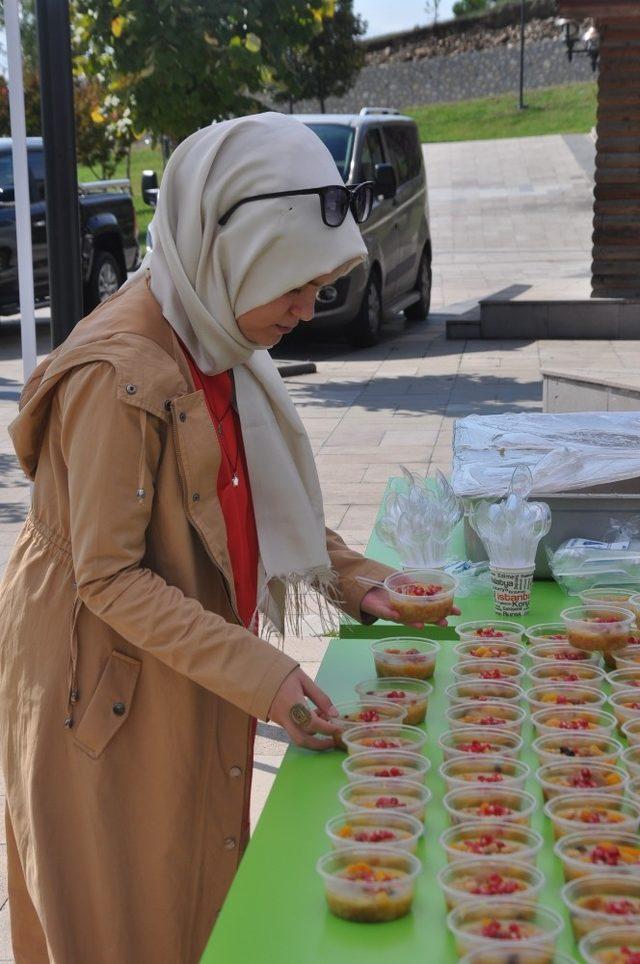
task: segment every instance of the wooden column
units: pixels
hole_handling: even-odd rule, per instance
[[[640,0],[558,0],[560,15],[574,19],[594,17],[600,37],[600,67],[599,71],[592,276],[592,297],[640,299]]]

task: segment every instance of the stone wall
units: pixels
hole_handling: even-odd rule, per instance
[[[445,56],[432,57],[404,62],[395,61],[365,66],[351,91],[342,98],[328,97],[326,105],[327,112],[357,112],[364,106],[387,106],[401,109],[411,106],[438,102],[462,100],[517,91],[519,74],[519,47],[503,46]],[[525,87],[544,87],[590,80],[594,78],[588,56],[580,55],[569,64],[564,43],[560,40],[543,40],[527,44],[525,51]],[[309,100],[294,103],[295,112],[314,112],[319,110],[318,101]]]

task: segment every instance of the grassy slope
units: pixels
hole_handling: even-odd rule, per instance
[[[517,93],[473,100],[411,107],[405,112],[416,119],[422,142],[475,140],[566,133],[588,132],[595,123],[596,113],[596,83],[581,83],[526,91],[525,98],[527,109],[520,111],[517,106]]]

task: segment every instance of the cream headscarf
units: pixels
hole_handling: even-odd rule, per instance
[[[224,227],[218,225],[219,218],[237,201],[250,195],[343,183],[332,156],[317,136],[297,119],[270,112],[218,123],[195,133],[179,145],[167,164],[152,225],[153,251],[141,267],[151,271],[151,289],[167,319],[202,371],[211,374],[233,369],[237,405],[247,459],[259,543],[258,606],[268,626],[283,634],[287,615],[291,622],[299,615],[300,591],[310,587],[331,596],[333,576],[327,551],[322,496],[308,436],[268,352],[243,337],[235,318],[323,275],[343,275],[366,257],[366,248],[350,212],[341,227],[329,228],[322,222],[318,195],[287,197],[249,203],[238,208]]]

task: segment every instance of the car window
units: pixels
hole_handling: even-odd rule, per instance
[[[12,188],[14,187],[13,174],[13,169],[12,156],[10,152],[0,153],[0,189]]]
[[[396,172],[399,185],[419,175],[421,168],[420,148],[415,128],[407,123],[403,125],[385,125],[385,137]]]
[[[346,125],[336,124],[313,123],[307,125],[324,143],[331,153],[341,176],[345,181],[350,167],[354,135],[354,130]]]
[[[384,162],[384,154],[380,132],[376,129],[372,129],[367,132],[362,149],[357,178],[358,182],[374,180],[376,165]]]
[[[44,153],[41,149],[28,152],[28,160],[30,173],[35,189],[35,195],[37,200],[44,200],[45,196],[45,182],[44,159]]]

